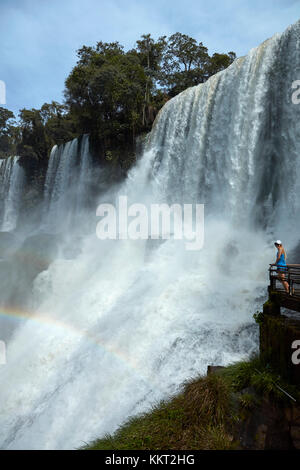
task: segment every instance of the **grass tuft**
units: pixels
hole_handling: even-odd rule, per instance
[[[265,396],[272,400],[283,401],[288,398],[275,386],[278,384],[292,395],[299,397],[298,392],[292,387],[281,382],[276,374],[265,368],[255,356],[250,362],[242,362],[231,365],[205,377],[201,377],[186,384],[182,392],[168,401],[161,402],[149,412],[133,418],[119,428],[113,436],[109,435],[90,444],[86,449],[93,450],[222,450],[237,449],[239,445],[233,436],[235,427],[256,407],[260,405],[261,399]]]
[[[162,402],[153,408],[151,412],[142,415],[131,419],[112,436],[106,436],[86,447],[91,450],[160,450],[171,449],[177,450],[186,449],[228,449],[233,448],[233,439],[226,429],[226,425],[230,411],[230,386],[221,376],[211,375],[207,377],[202,377],[186,385],[182,393],[171,400]]]

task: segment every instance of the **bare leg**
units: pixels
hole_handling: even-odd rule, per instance
[[[285,279],[285,275],[281,273],[280,274],[279,272],[278,277],[284,288],[287,294],[288,292],[289,294],[289,285],[287,281]]]

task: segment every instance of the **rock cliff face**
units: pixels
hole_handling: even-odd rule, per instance
[[[275,400],[266,394],[261,393],[255,388],[250,386],[239,391],[233,394],[232,399],[232,428],[230,431],[238,448],[242,450],[300,450],[300,405],[282,392],[282,401]],[[221,371],[227,369],[219,366],[208,366],[207,374],[217,374]]]
[[[298,396],[294,397],[281,387],[275,384],[282,396],[282,401],[273,400],[268,394],[260,393],[253,387],[246,388],[235,394],[234,401],[237,406],[238,423],[234,428],[233,432],[235,439],[240,445],[242,449],[253,450],[300,450],[300,407]],[[296,392],[300,384],[300,350],[298,342],[298,351],[295,343],[300,341],[300,314],[295,310],[288,310],[282,306],[293,299],[293,306],[297,306],[296,300],[278,292],[274,292],[269,287],[269,298],[263,307],[263,312],[255,315],[256,320],[260,327],[260,361],[266,370],[271,370],[278,375],[278,380],[283,380],[294,387]],[[208,366],[208,374],[217,373],[223,367]],[[248,406],[241,407],[240,404],[248,402]]]
[[[266,366],[271,366],[273,370],[277,371],[279,376],[292,385],[300,386],[300,364],[296,363],[293,357],[295,350],[293,346],[295,342],[300,340],[300,314],[295,311],[281,315],[281,295],[276,292],[270,292],[268,301],[264,304],[263,311],[257,318],[260,328],[260,357]],[[272,449],[277,450],[300,449],[300,407],[298,403],[287,397],[287,404],[277,404],[264,397],[260,405],[253,410],[246,418],[240,430],[240,442],[244,448],[265,450]]]
[[[300,341],[300,314],[296,312],[282,315],[280,305],[280,294],[274,293],[270,293],[269,299],[264,305],[263,311],[259,318],[260,328],[260,354],[264,362],[271,365],[276,369],[282,378],[295,385],[300,385],[300,364],[296,364],[293,358],[295,351],[293,346],[296,341]]]
[[[280,405],[273,403],[265,397],[260,406],[255,408],[248,414],[239,431],[239,438],[242,448],[252,450],[287,450],[300,449],[300,407],[297,405]]]

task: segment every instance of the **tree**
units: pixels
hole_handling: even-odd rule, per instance
[[[169,37],[163,62],[161,78],[160,82],[162,86],[166,87],[167,93],[172,97],[189,87],[204,83],[209,77],[230,65],[235,58],[235,53],[231,52],[228,54],[215,54],[210,58],[207,48],[203,44],[188,36],[177,32]]]
[[[129,141],[133,141],[137,132],[141,129],[140,118],[144,101],[144,92],[147,81],[147,76],[136,51],[130,51],[124,53],[123,48],[117,43],[98,43],[95,48],[84,48],[79,51],[79,60],[66,81],[65,98],[69,111],[77,129],[82,133],[87,132],[92,134],[92,139],[97,140],[104,152],[111,151],[111,147],[126,147]]]
[[[156,43],[149,33],[148,33],[147,35],[142,35],[141,40],[137,40],[137,52],[141,64],[144,68],[146,76],[146,80],[144,100],[142,115],[142,125],[147,127],[152,120],[153,103],[152,99],[156,84],[159,81],[161,72],[161,63],[166,47],[166,36],[161,36]]]
[[[14,152],[16,141],[17,134],[14,120],[15,118],[14,114],[6,108],[0,107],[0,158],[4,158],[8,156]]]
[[[28,110],[24,108],[20,110],[19,116],[20,120],[21,136],[21,142],[18,144],[17,151],[22,156],[40,160],[47,158],[48,145],[47,144],[47,138],[43,121],[40,110],[34,109]]]
[[[15,118],[14,113],[6,108],[0,107],[0,131],[3,132],[7,132],[10,124],[13,119]]]
[[[167,44],[166,52],[164,56],[162,77],[160,81],[161,85],[167,87],[170,96],[174,96],[188,87],[204,82],[207,78],[207,67],[209,63],[209,55],[207,49],[201,42],[199,43],[194,39],[186,35],[178,32],[169,37]]]
[[[226,69],[236,58],[236,54],[234,52],[230,52],[227,54],[222,54],[214,53],[210,60],[210,65],[209,63],[208,71],[210,76],[215,74],[222,70]]]
[[[60,144],[72,139],[77,136],[75,127],[70,115],[68,114],[67,110],[67,106],[58,103],[54,101],[50,103],[45,103],[41,108],[40,113],[43,123],[45,127],[45,131],[49,142],[49,145]]]

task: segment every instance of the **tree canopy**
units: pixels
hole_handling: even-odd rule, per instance
[[[165,102],[188,87],[203,83],[212,75],[229,66],[235,60],[235,53],[222,54],[216,53],[210,56],[206,47],[191,37],[177,32],[169,37],[163,36],[155,40],[150,34],[142,35],[133,48],[127,51],[117,42],[108,43],[100,41],[94,47],[84,46],[77,51],[77,62],[65,82],[64,103],[46,103],[39,109],[20,109],[18,123],[11,111],[0,107],[0,157],[15,153],[39,161],[47,161],[50,149],[53,145],[65,142],[83,133],[89,133],[93,146],[100,158],[115,159],[122,165],[127,165],[134,148],[136,136],[149,131],[156,115]]]
[[[11,151],[15,150],[15,146],[17,138],[16,131],[17,133],[17,128],[14,126],[15,122],[15,117],[13,113],[6,108],[0,107],[0,158],[8,157]]]

